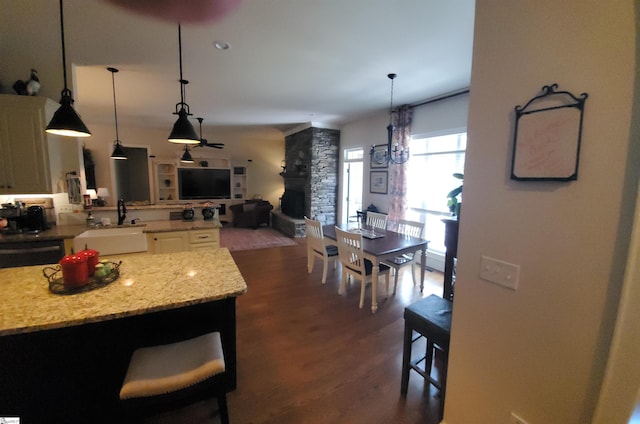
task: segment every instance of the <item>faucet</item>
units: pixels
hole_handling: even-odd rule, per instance
[[[126,217],[126,213],[127,211],[124,200],[123,199],[119,199],[117,203],[118,223],[118,225],[122,225]]]

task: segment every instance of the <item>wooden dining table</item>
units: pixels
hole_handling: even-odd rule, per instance
[[[351,231],[359,231],[363,233],[363,249],[365,258],[371,261],[373,265],[372,272],[372,282],[378,282],[379,264],[385,260],[392,260],[405,254],[421,251],[420,291],[423,292],[425,271],[426,265],[426,252],[429,241],[427,240],[406,235],[389,230],[385,230],[364,225],[359,228],[349,228],[345,225],[338,225],[339,228]],[[337,237],[334,225],[324,225],[323,230],[324,237],[327,239],[327,244],[337,245]],[[373,314],[377,311],[377,284],[372,284],[372,297],[371,310]],[[372,230],[376,238],[367,238]]]

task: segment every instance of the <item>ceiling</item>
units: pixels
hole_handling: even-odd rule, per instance
[[[282,131],[310,122],[336,127],[344,123],[388,108],[390,99],[390,71],[399,74],[394,84],[394,105],[415,103],[468,88],[470,81],[474,10],[474,0],[243,0],[235,10],[211,24],[182,24],[183,77],[188,80],[186,100],[194,117],[203,116],[205,126],[234,128],[271,127]],[[130,12],[102,0],[64,0],[64,13],[67,62],[73,64],[74,85],[73,90],[76,106],[86,123],[113,124],[113,98],[111,74],[105,67],[116,67],[121,71],[115,75],[119,124],[145,127],[170,127],[176,118],[173,113],[180,98],[177,24]],[[13,57],[11,66],[0,67],[6,73],[19,65],[27,76],[30,66],[40,71],[45,94],[57,100],[62,84],[58,2],[50,0],[0,0],[2,11],[2,58]],[[19,76],[0,75],[5,89]],[[230,50],[217,50],[213,44],[218,40],[230,43]]]

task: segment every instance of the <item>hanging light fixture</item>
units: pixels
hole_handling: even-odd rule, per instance
[[[191,155],[189,150],[188,145],[185,145],[184,152],[180,160],[181,163],[194,163],[194,161]]]
[[[112,67],[108,67],[107,70],[111,72],[112,76],[113,97],[114,109],[115,126],[116,138],[114,145],[114,149],[111,155],[111,159],[127,159],[125,151],[119,139],[118,127],[117,110],[116,99],[115,84],[115,80],[114,76],[119,70]]]
[[[88,137],[92,135],[72,106],[73,102],[72,93],[68,88],[67,81],[65,44],[63,14],[63,0],[60,0],[60,16],[63,71],[64,81],[64,88],[61,92],[60,106],[53,116],[46,128],[46,132],[57,135],[73,137]]]
[[[178,117],[168,138],[168,141],[173,143],[190,144],[199,144],[200,141],[191,123],[189,122],[188,117],[191,113],[189,111],[189,105],[185,101],[185,87],[188,83],[188,81],[183,79],[182,66],[181,32],[180,23],[178,27],[179,49],[179,60],[181,96],[181,101],[176,104],[176,112],[173,113],[178,116]]]
[[[392,164],[401,164],[406,163],[409,159],[409,151],[408,146],[405,150],[404,146],[392,145],[393,133],[395,129],[392,123],[393,111],[393,92],[394,80],[398,75],[394,73],[391,73],[386,76],[391,80],[391,91],[389,117],[389,125],[386,127],[387,131],[387,146],[385,152],[376,151],[375,146],[372,146],[370,152],[372,162],[379,165],[391,163]]]

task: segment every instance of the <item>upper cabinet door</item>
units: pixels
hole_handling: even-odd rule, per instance
[[[45,99],[22,99],[18,96],[2,96],[0,103],[0,149],[1,153],[0,162],[0,193],[12,194],[45,193],[51,192],[50,174],[47,157],[46,134],[44,130],[46,126],[44,108]]]
[[[46,194],[66,191],[66,173],[75,171],[80,176],[82,167],[81,144],[77,138],[62,137],[46,134],[45,129],[49,119],[58,105],[48,98],[11,95],[0,95],[0,194]]]

